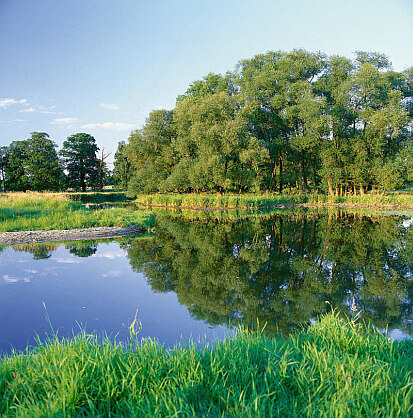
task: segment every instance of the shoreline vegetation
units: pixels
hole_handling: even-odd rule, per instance
[[[0,194],[0,232],[27,231],[33,232],[49,230],[59,231],[103,227],[117,227],[148,230],[154,226],[155,215],[150,208],[155,207],[175,209],[204,210],[256,210],[335,207],[349,208],[402,209],[409,210],[413,209],[413,194],[405,193],[398,193],[382,195],[369,194],[362,196],[333,197],[323,194],[214,194],[210,193],[166,194],[152,194],[140,195],[134,200],[128,200],[123,192],[88,193],[12,192]],[[148,207],[148,210],[136,210],[135,205]]]
[[[133,202],[144,206],[165,207],[188,209],[255,209],[267,209],[281,207],[291,207],[295,206],[314,207],[330,206],[345,207],[365,207],[400,208],[413,209],[413,195],[408,193],[380,195],[371,194],[339,197],[322,194],[225,194],[222,195],[215,194],[190,193],[188,194],[152,194],[138,195]]]
[[[168,349],[152,339],[139,339],[133,322],[130,327],[131,340],[127,343],[99,339],[96,335],[81,333],[70,339],[59,339],[55,336],[23,353],[14,353],[0,359],[0,416],[85,415],[146,416],[266,416],[410,416],[413,406],[413,341],[393,342],[385,335],[350,318],[332,312],[322,316],[316,324],[289,337],[268,337],[257,331],[241,330],[227,339],[200,347],[192,343]]]

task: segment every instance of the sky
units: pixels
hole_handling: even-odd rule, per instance
[[[201,79],[210,72],[222,73],[233,70],[239,61],[272,50],[290,51],[297,48],[352,57],[355,50],[375,51],[387,54],[397,72],[413,66],[413,0],[106,0],[0,0],[0,146],[8,146],[12,141],[30,138],[30,132],[47,132],[60,148],[68,136],[80,132],[91,134],[105,154],[112,153],[107,161],[112,162],[119,141],[126,141],[132,130],[140,128],[152,109],[173,109],[177,95],[183,94],[193,81]]]

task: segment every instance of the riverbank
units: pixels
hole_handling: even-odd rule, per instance
[[[27,192],[25,193],[14,193],[0,194],[0,232],[52,230],[66,230],[105,227],[121,227],[126,228],[132,225],[146,230],[152,227],[154,220],[154,216],[143,211],[137,211],[123,207],[114,207],[106,209],[98,209],[88,208],[79,201],[73,201],[66,193],[45,193]]]
[[[202,194],[191,193],[187,194],[162,194],[140,195],[136,196],[134,202],[143,206],[166,207],[186,209],[261,209],[282,208],[294,206],[314,207],[325,206],[334,206],[341,207],[362,208],[413,209],[413,194],[393,194],[389,195],[369,194],[364,195],[339,197],[320,194],[227,194],[222,195],[214,194]]]
[[[68,340],[59,341],[55,338],[23,354],[13,354],[0,361],[0,416],[86,415],[107,416],[332,416],[410,416],[413,406],[413,341],[395,342],[377,332],[366,330],[351,320],[343,320],[335,313],[323,317],[316,325],[289,338],[269,338],[259,334],[243,331],[210,347],[178,346],[170,350],[151,340],[125,345],[108,341],[99,342],[95,336],[82,334]]]
[[[64,230],[50,230],[26,231],[0,232],[0,245],[26,244],[31,243],[52,242],[86,240],[105,238],[113,238],[128,235],[137,235],[146,232],[146,230],[138,226],[120,227],[104,227],[88,228]]]

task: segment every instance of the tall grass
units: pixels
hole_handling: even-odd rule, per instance
[[[268,208],[280,205],[305,204],[312,205],[325,205],[329,204],[342,205],[356,205],[392,207],[396,206],[400,207],[413,208],[413,196],[408,194],[379,195],[369,194],[362,196],[353,196],[339,197],[320,194],[245,194],[238,195],[232,194],[219,195],[213,194],[200,194],[191,193],[187,194],[164,194],[142,195],[137,196],[135,202],[147,205],[176,207],[187,208],[228,208],[259,209]]]
[[[413,412],[413,345],[411,341],[400,343],[390,341],[387,337],[368,329],[364,332],[361,327],[349,319],[343,321],[334,313],[321,318],[318,324],[287,339],[278,339],[244,331],[213,346],[198,348],[192,344],[176,347],[170,350],[149,339],[140,342],[133,348],[106,340],[101,342],[94,336],[83,333],[72,339],[60,341],[55,338],[24,354],[13,354],[3,359],[0,364],[0,416],[142,416],[233,416],[240,417],[298,416],[332,416],[337,417],[394,416],[407,417]]]
[[[81,202],[77,201],[72,201],[66,194],[60,193],[41,193],[32,192],[28,193],[9,193],[0,195],[0,231],[39,230],[66,229],[82,228],[104,226],[126,226],[130,224],[138,224],[145,228],[151,227],[153,223],[153,216],[141,211],[137,211],[125,208],[120,208],[97,210],[89,209],[83,206]]]

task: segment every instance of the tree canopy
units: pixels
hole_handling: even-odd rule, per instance
[[[30,138],[26,140],[12,142],[9,147],[3,147],[2,169],[4,182],[4,189],[17,191],[34,190],[38,191],[49,190],[60,190],[64,185],[64,175],[56,150],[57,145],[50,139],[48,134],[43,132],[32,132]]]
[[[85,133],[78,133],[68,137],[66,141],[64,141],[62,150],[60,152],[63,158],[64,166],[67,172],[67,185],[76,189],[80,189],[85,192],[87,186],[97,187],[99,180],[99,161],[96,154],[99,149],[93,136]]]
[[[129,193],[176,191],[176,192],[213,191],[221,192],[319,190],[332,194],[361,193],[368,191],[383,191],[401,186],[405,181],[411,181],[412,166],[413,68],[400,72],[393,71],[387,57],[379,53],[357,51],[354,60],[301,50],[270,52],[239,62],[234,71],[222,75],[210,73],[201,80],[193,82],[184,94],[179,96],[174,110],[153,111],[149,116],[143,128],[132,133],[127,144],[122,146],[122,154],[117,153],[116,162],[126,154],[131,165],[128,181]]]

